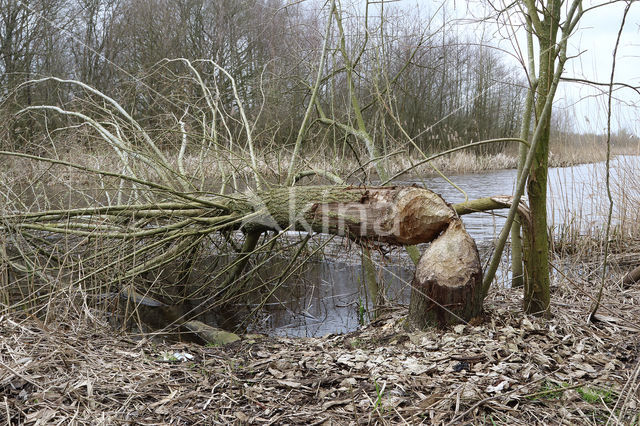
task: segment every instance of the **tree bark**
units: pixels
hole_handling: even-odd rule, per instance
[[[409,322],[421,329],[435,325],[441,327],[462,322],[466,322],[482,313],[482,272],[480,260],[475,242],[467,233],[459,219],[455,219],[449,225],[446,231],[432,243],[423,255],[417,267],[412,286],[412,291],[409,312]]]
[[[228,202],[229,209],[235,214],[246,216],[241,227],[248,232],[287,229],[327,233],[345,236],[357,240],[367,240],[394,245],[412,245],[431,241],[441,233],[456,215],[455,211],[437,194],[425,189],[413,187],[383,187],[306,186],[281,188],[238,196]]]

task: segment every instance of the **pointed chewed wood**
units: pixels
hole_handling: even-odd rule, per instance
[[[420,329],[435,325],[441,327],[456,323],[466,322],[479,315],[482,310],[482,270],[476,245],[473,239],[467,233],[459,219],[454,219],[446,230],[430,246],[422,256],[418,265],[412,285],[412,290],[409,313],[409,321]]]

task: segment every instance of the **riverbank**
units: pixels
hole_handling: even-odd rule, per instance
[[[498,154],[485,154],[464,150],[451,153],[422,164],[423,158],[405,147],[390,151],[388,155],[379,159],[390,176],[398,176],[399,180],[443,175],[456,175],[515,169],[518,163],[517,150],[513,147]],[[185,174],[209,191],[217,191],[223,176],[227,181],[227,187],[236,186],[242,188],[252,179],[252,164],[243,153],[224,153],[223,158],[212,152],[204,155],[189,152],[182,154],[179,160],[175,151],[170,151],[163,153],[175,170],[184,170]],[[353,184],[362,184],[379,181],[374,163],[365,157],[357,158],[351,153],[343,153],[337,156],[323,149],[309,150],[302,157],[298,171],[303,173],[302,182],[306,184],[315,182],[322,183],[338,178]],[[83,170],[55,166],[53,170],[50,163],[21,158],[8,157],[0,169],[0,178],[5,182],[32,182],[35,177],[43,184],[53,184],[72,185],[77,188],[84,186],[105,185],[103,178]],[[601,162],[606,159],[606,144],[600,137],[586,140],[552,140],[549,161],[549,167],[566,167],[576,165]],[[78,142],[68,142],[52,152],[40,155],[80,165],[89,169],[121,173],[123,165],[120,158],[111,150],[89,148]],[[285,150],[270,150],[256,155],[256,169],[261,178],[270,183],[283,182],[289,168],[290,154]],[[639,146],[634,141],[613,145],[612,155],[640,155]],[[138,177],[156,180],[156,176],[144,169],[136,170]]]
[[[116,335],[101,319],[101,314],[87,309],[70,313],[45,325],[35,319],[23,320],[7,315],[0,317],[0,389],[5,398],[0,403],[6,422],[26,424],[72,422],[91,424],[135,423],[140,424],[371,424],[425,423],[434,424],[595,424],[609,421],[630,424],[640,421],[638,414],[639,395],[640,289],[619,289],[613,279],[605,292],[597,322],[589,323],[585,320],[598,286],[561,278],[554,280],[551,320],[527,317],[520,312],[521,291],[495,288],[485,302],[486,314],[482,322],[458,326],[445,331],[407,332],[402,321],[407,312],[401,307],[360,330],[350,334],[298,339],[252,336],[224,347],[205,347],[187,343],[166,343],[148,336]]]

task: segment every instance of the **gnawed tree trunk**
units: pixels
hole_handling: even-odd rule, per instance
[[[389,244],[404,245],[433,242],[418,262],[412,290],[409,317],[410,322],[421,328],[433,325],[444,326],[454,323],[465,322],[479,315],[482,310],[482,271],[476,245],[464,228],[453,209],[438,195],[425,189],[409,187],[363,188],[343,187],[293,187],[259,195],[268,215],[262,215],[249,227],[270,224],[282,227],[292,225],[298,228],[302,226],[315,231],[349,236],[354,239],[379,241]],[[499,198],[487,198],[455,207],[462,213],[504,207],[509,202]],[[281,210],[284,206],[290,209],[288,218]]]
[[[299,187],[280,188],[235,197],[228,205],[232,213],[247,216],[242,225],[243,229],[250,232],[290,229],[312,231],[347,236],[356,240],[367,240],[395,245],[411,245],[433,241],[456,215],[455,211],[438,195],[428,190],[414,187],[380,187],[305,186]]]
[[[246,204],[235,201],[234,207],[248,214],[252,204],[255,215],[251,221],[242,226],[253,231],[261,228],[282,229],[287,227],[348,236],[353,239],[365,242],[378,242],[397,245],[412,245],[428,242],[433,242],[422,256],[417,267],[413,285],[409,315],[409,321],[421,329],[431,325],[445,326],[454,323],[465,322],[479,315],[482,310],[482,271],[476,245],[464,228],[454,209],[438,195],[428,190],[414,187],[390,187],[376,188],[332,187],[294,187],[277,189],[247,197]],[[504,200],[487,198],[456,207],[463,213],[503,207],[507,204]]]
[[[442,327],[455,323],[466,322],[482,313],[482,270],[476,245],[474,241],[465,230],[459,219],[453,219],[442,235],[435,239],[422,256],[416,270],[413,282],[409,312],[409,322],[420,328],[436,325]]]

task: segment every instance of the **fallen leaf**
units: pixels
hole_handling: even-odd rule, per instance
[[[409,357],[401,363],[403,368],[406,373],[413,374],[417,375],[422,374],[435,369],[437,366],[436,362],[429,365],[425,364],[419,360],[413,357]]]
[[[584,363],[578,363],[574,365],[577,367],[575,368],[577,368],[591,374],[596,373],[596,370],[592,365]]]
[[[504,380],[497,385],[495,386],[488,386],[486,390],[487,393],[496,393],[508,388],[509,384],[509,380]]]
[[[271,375],[278,379],[283,379],[285,376],[286,375],[282,372],[276,369],[269,367],[268,370]]]
[[[302,384],[301,383],[288,380],[278,380],[278,383],[285,386],[293,388],[298,388],[302,386]]]
[[[322,409],[325,410],[338,405],[342,405],[347,404],[352,402],[352,399],[345,399],[343,400],[335,400],[326,402],[322,405]]]

